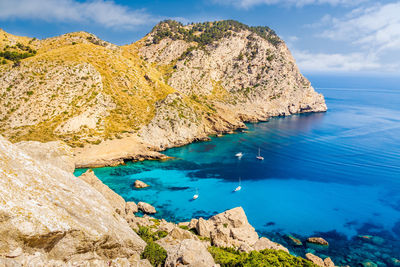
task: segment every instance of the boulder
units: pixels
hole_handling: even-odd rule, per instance
[[[168,254],[165,265],[167,267],[183,266],[200,267],[211,267],[216,265],[213,258],[207,249],[207,246],[200,241],[195,240],[191,239],[185,239],[175,246],[167,250]]]
[[[61,141],[55,141],[44,143],[39,142],[35,141],[24,141],[14,144],[21,150],[34,159],[39,161],[48,163],[65,171],[71,173],[73,173],[75,169],[75,163],[72,148],[68,146],[68,145]]]
[[[335,265],[333,261],[332,261],[330,257],[328,257],[324,259],[324,266],[327,267],[335,267]]]
[[[289,250],[285,247],[280,244],[277,243],[272,241],[267,238],[263,237],[261,237],[253,246],[252,245],[253,249],[258,251],[266,249],[279,250],[285,251],[285,252],[289,253]]]
[[[100,192],[84,181],[46,161],[41,161],[33,158],[23,151],[0,136],[0,258],[9,255],[16,255],[20,253],[19,248],[31,254],[44,250],[50,259],[68,261],[76,255],[80,255],[89,252],[105,259],[121,258],[142,252],[146,244],[129,226],[125,219],[116,213],[115,209],[105,197]],[[42,259],[38,257],[38,265]]]
[[[133,214],[138,212],[138,205],[137,207],[136,203],[132,202],[126,202],[125,209],[126,216],[127,215]]]
[[[323,260],[319,257],[311,253],[308,253],[305,255],[306,259],[310,260],[310,261],[319,266],[324,267],[325,265]]]
[[[253,227],[249,223],[242,207],[235,208],[216,215],[207,220],[199,218],[196,224],[197,233],[201,236],[206,237],[210,237],[213,245],[220,247],[234,247],[238,248],[245,244],[250,247],[254,245],[258,240],[258,235]]]
[[[198,220],[199,219],[194,218],[192,219],[191,220],[188,225],[189,229],[191,229],[196,228],[196,227]]]
[[[320,237],[311,237],[307,239],[307,242],[310,243],[316,244],[324,246],[329,246],[329,243],[324,239]]]
[[[328,249],[329,245],[329,243],[324,239],[320,237],[312,237],[308,238],[306,243],[307,247],[313,249],[317,251],[323,251]]]
[[[99,179],[97,177],[94,173],[93,170],[89,169],[84,173],[80,176],[78,178],[84,181],[94,188],[106,198],[109,203],[115,210],[118,214],[123,215],[124,215],[126,205],[125,200],[106,185]]]
[[[137,179],[134,183],[134,187],[137,188],[145,188],[150,186],[142,181],[138,180]]]
[[[137,206],[138,206],[138,209],[145,213],[149,214],[153,214],[156,213],[156,209],[151,205],[147,203],[143,202],[139,202]]]

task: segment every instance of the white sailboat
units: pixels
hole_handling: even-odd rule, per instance
[[[236,192],[241,190],[241,179],[239,176],[239,186],[235,188],[234,192],[235,191]]]
[[[240,159],[243,155],[243,153],[241,152],[239,152],[234,155]]]
[[[195,200],[199,197],[198,190],[196,187],[196,193],[197,194],[193,195],[193,200]]]
[[[264,160],[264,156],[263,158],[260,154],[260,147],[258,151],[258,156],[256,158],[259,160]]]

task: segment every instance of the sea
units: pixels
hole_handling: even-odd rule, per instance
[[[307,76],[316,90],[324,95],[328,108],[328,112],[277,117],[265,122],[247,124],[248,129],[219,137],[211,136],[211,141],[193,143],[182,147],[169,149],[163,152],[174,159],[163,161],[128,162],[122,166],[94,169],[95,175],[127,201],[144,201],[154,205],[159,212],[154,216],[175,222],[181,222],[200,217],[207,218],[213,215],[238,206],[243,207],[250,223],[262,235],[287,246],[293,255],[303,256],[309,251],[323,258],[331,257],[336,265],[357,266],[361,264],[375,264],[379,266],[400,266],[400,77],[364,75],[360,76],[314,74]],[[329,243],[329,247],[312,247],[306,243],[306,239],[312,236],[324,237]],[[151,186],[144,189],[134,189],[133,184],[138,178]],[[299,246],[293,243],[289,237],[295,237],[303,243]],[[86,169],[77,169],[75,174],[80,175]],[[239,151],[244,155],[240,159],[234,155]],[[264,160],[255,159],[259,151]],[[239,184],[242,190],[233,192]],[[197,192],[198,200],[191,199]]]

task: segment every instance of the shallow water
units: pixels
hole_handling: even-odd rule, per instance
[[[366,80],[364,88],[350,84],[358,88],[346,88],[334,78],[315,77],[318,89],[325,96],[329,112],[274,118],[267,122],[248,125],[248,132],[216,137],[209,142],[201,142],[167,150],[165,154],[176,159],[161,162],[153,161],[129,163],[125,166],[95,169],[96,176],[127,200],[144,201],[152,204],[160,211],[156,216],[177,222],[200,216],[207,217],[238,205],[243,207],[251,224],[261,233],[290,247],[293,253],[303,255],[306,247],[291,247],[284,235],[290,233],[300,238],[317,234],[331,241],[329,251],[315,251],[317,255],[333,257],[337,264],[347,264],[354,265],[363,260],[369,259],[382,266],[390,264],[392,257],[400,258],[400,151],[400,91],[392,84],[377,83],[383,88],[371,88]],[[386,241],[382,244],[372,244],[353,237],[366,234],[381,236]],[[132,185],[137,178],[151,185],[148,189],[135,190]],[[264,158],[262,162],[255,159],[259,147]],[[232,192],[238,185],[240,176],[242,191]],[[245,155],[239,160],[234,155],[239,151]],[[199,193],[199,199],[192,201],[197,188]],[[77,169],[76,176],[85,171]]]

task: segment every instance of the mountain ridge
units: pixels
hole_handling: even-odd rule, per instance
[[[92,160],[88,161],[84,156],[88,149],[92,151],[100,150],[99,143],[118,143],[120,139],[129,140],[127,148],[122,148],[120,155],[111,157],[106,152],[98,157],[102,165],[117,164],[129,153],[129,158],[137,158],[138,154],[131,153],[134,147],[140,147],[139,151],[159,151],[166,148],[206,139],[208,135],[229,131],[244,127],[245,121],[264,121],[273,116],[284,116],[298,113],[326,111],[326,106],[322,95],[315,92],[310,83],[299,71],[291,54],[283,41],[269,27],[251,27],[235,21],[230,20],[183,25],[173,21],[163,21],[156,25],[151,32],[140,40],[129,45],[117,46],[102,40],[90,33],[76,32],[41,40],[2,33],[0,37],[0,51],[7,52],[4,64],[0,64],[0,134],[14,142],[28,140],[46,141],[61,140],[75,148],[79,166],[99,166]]]

